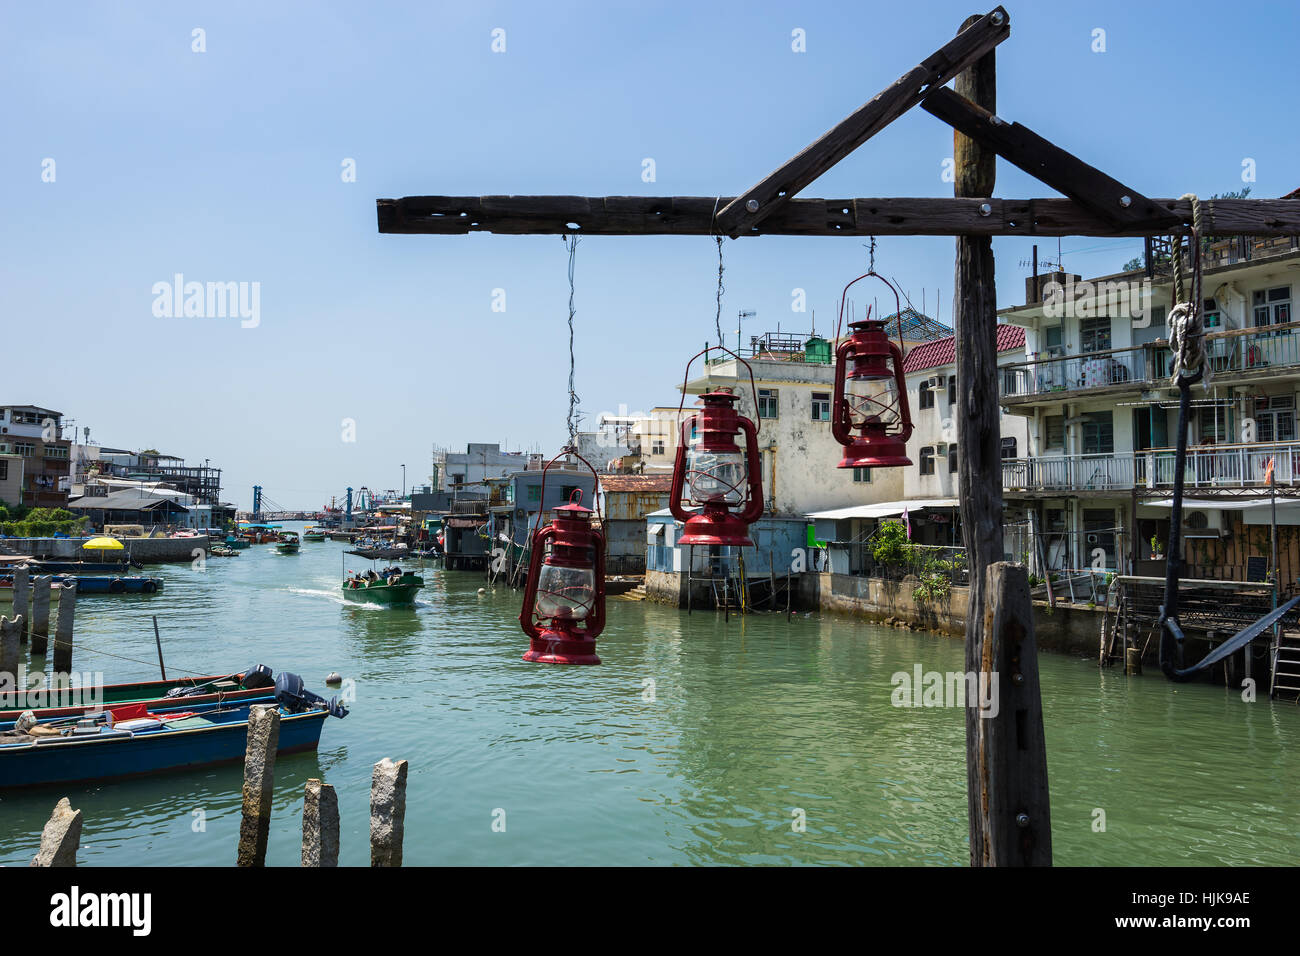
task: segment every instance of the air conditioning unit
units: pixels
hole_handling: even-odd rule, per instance
[[[1183,517],[1184,528],[1190,533],[1211,532],[1220,532],[1225,527],[1223,519],[1224,512],[1219,510],[1211,511],[1194,511],[1186,512]]]

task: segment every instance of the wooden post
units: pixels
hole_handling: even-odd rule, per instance
[[[23,621],[20,633],[20,643],[27,644],[27,631],[30,625],[29,595],[30,591],[30,573],[27,566],[23,565],[16,568],[14,572],[13,589],[13,609],[15,618]]]
[[[32,597],[31,634],[31,651],[33,655],[43,655],[47,653],[52,578],[48,575],[39,575],[35,578]]]
[[[1023,719],[1036,727],[1019,727],[1020,737],[1042,740],[1040,698],[1026,573],[990,575],[990,568],[1001,561],[1003,549],[1003,503],[1001,490],[1000,415],[996,339],[997,314],[994,261],[989,235],[957,236],[954,307],[958,403],[959,475],[962,522],[970,569],[965,655],[967,674],[996,675],[998,685],[1011,678],[997,652],[1004,642],[1023,647],[1028,640],[1034,667],[1015,670],[1022,682],[1015,687],[1016,707],[1002,709],[1007,718],[985,719],[978,708],[966,708],[968,799],[972,866],[1050,864],[1050,825],[1046,813],[1046,755],[1035,761],[1017,747],[1016,727],[1005,722]],[[955,189],[956,197],[990,197],[995,184],[996,153],[960,133],[954,133]],[[988,112],[996,113],[996,54],[990,51],[956,77],[955,92]],[[1009,853],[1016,817],[1028,812],[1034,852]],[[1018,803],[1036,775],[1043,795],[1042,806],[1021,810]],[[972,16],[963,23],[963,30],[979,20]],[[1016,616],[1015,625],[1002,623],[1010,615]]]
[[[165,681],[166,677],[165,668],[156,614],[152,617],[159,663],[161,679]]]
[[[73,635],[77,588],[74,583],[68,582],[60,589],[60,598],[56,621],[53,660],[53,669],[55,674],[69,674],[72,669]]]
[[[372,867],[401,867],[402,857],[408,762],[403,759],[395,762],[386,757],[374,765],[372,776],[370,833]]]
[[[40,848],[30,865],[34,867],[75,867],[82,825],[82,812],[71,808],[69,800],[65,797],[59,800],[50,819],[43,828]]]
[[[301,865],[305,867],[337,867],[338,861],[340,824],[337,797],[333,787],[316,778],[310,778],[306,785],[303,813],[303,835]]]
[[[245,867],[264,866],[269,832],[275,757],[278,748],[279,726],[279,709],[272,705],[252,705],[249,715],[242,795],[242,815],[236,865]]]
[[[1036,645],[1026,569],[1021,565],[998,561],[987,568],[982,636],[982,662],[979,687],[988,689],[980,708],[966,707],[979,723],[979,755],[981,817],[982,859],[971,863],[986,866],[1044,866],[1052,863],[1049,792]]]
[[[18,684],[18,670],[21,659],[20,638],[25,622],[22,616],[12,619],[0,615],[0,681],[12,682],[16,698],[23,689]]]

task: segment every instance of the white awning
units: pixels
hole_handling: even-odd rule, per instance
[[[915,499],[862,505],[811,513],[807,516],[814,519],[831,520],[839,520],[853,518],[875,518],[901,515],[906,509],[909,513],[929,509],[959,508],[960,501],[954,497],[943,499]]]
[[[1244,510],[1270,506],[1270,498],[1253,496],[1248,498],[1234,498],[1200,499],[1184,498],[1182,506],[1185,512],[1199,510],[1205,511]],[[1139,505],[1163,508],[1171,508],[1174,500],[1171,497],[1151,500],[1139,500]],[[1279,507],[1294,503],[1294,499],[1279,499],[1278,503]]]

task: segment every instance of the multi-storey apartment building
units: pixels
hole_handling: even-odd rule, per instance
[[[62,412],[31,405],[0,406],[0,456],[10,455],[22,458],[23,463],[19,501],[7,502],[37,508],[61,508],[68,502],[71,442],[63,438]]]
[[[1109,568],[1134,566],[1161,553],[1167,534],[1178,410],[1164,320],[1173,300],[1171,278],[1157,268],[1168,256],[1148,246],[1151,272],[1128,272],[1083,282],[1079,277],[1053,274],[1027,281],[1026,305],[1001,310],[1002,320],[1025,328],[1026,359],[1004,370],[1003,408],[1027,424],[1027,446],[1002,463],[1005,500],[1034,511],[1043,532],[1056,538],[1047,562],[1055,567],[1090,568],[1100,549]],[[1204,243],[1203,303],[1211,378],[1208,388],[1196,386],[1189,432],[1185,530],[1192,573],[1218,577],[1246,576],[1245,550],[1223,546],[1243,527],[1266,520],[1257,507],[1267,493],[1266,472],[1273,462],[1282,523],[1300,524],[1300,505],[1285,507],[1300,494],[1300,437],[1297,433],[1297,395],[1300,390],[1300,322],[1294,321],[1292,302],[1300,290],[1300,248],[1294,239],[1221,238]]]

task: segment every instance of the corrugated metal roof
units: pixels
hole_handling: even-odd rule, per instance
[[[909,351],[904,360],[904,372],[910,373],[955,363],[955,336],[950,336],[945,338],[919,345]],[[1019,326],[1004,324],[998,324],[996,346],[999,353],[1025,348],[1025,329]]]
[[[671,474],[645,475],[619,475],[601,474],[600,479],[601,489],[606,492],[665,493],[671,491],[672,479]]]

